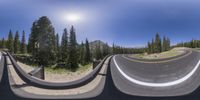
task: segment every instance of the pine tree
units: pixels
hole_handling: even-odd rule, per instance
[[[198,40],[197,47],[200,48],[200,40]]]
[[[26,46],[25,34],[24,30],[22,34],[21,47],[21,53],[24,54],[27,52],[26,49],[27,51]]]
[[[59,34],[56,34],[56,41],[55,39],[56,43],[55,45],[56,49],[57,63],[60,59],[60,55],[61,57],[60,53],[60,49],[59,40]]]
[[[7,47],[12,54],[14,51],[14,47],[13,43],[14,39],[13,41],[13,35],[11,29],[9,32],[8,38]]]
[[[112,53],[115,54],[116,54],[115,49],[115,44],[113,42],[112,49]]]
[[[68,62],[69,55],[68,52],[69,54],[68,46],[69,48],[68,43],[68,33],[66,28],[65,28],[62,36],[61,45],[61,52],[60,50],[61,54],[61,60],[67,64]]]
[[[103,57],[107,55],[107,49],[106,45],[107,44],[103,45],[102,51],[102,55]]]
[[[1,44],[3,49],[6,47],[6,42],[4,38],[3,37],[2,42]]]
[[[86,64],[84,57],[85,59],[85,50],[84,43],[82,41],[81,44],[79,47],[79,63],[83,64],[82,65]]]
[[[108,54],[112,53],[111,52],[110,48],[108,44],[109,43],[106,43],[107,51]]]
[[[14,52],[15,54],[19,53],[20,45],[19,35],[18,30],[15,35],[14,42]]]
[[[57,54],[57,39],[54,28],[53,27],[53,32],[51,36],[53,37],[51,37],[52,41],[51,39],[53,46],[52,47],[54,50],[55,54]]]
[[[156,49],[155,45],[156,47],[154,39],[152,39],[151,46],[151,52],[149,53],[155,53],[156,50],[154,49]]]
[[[148,42],[148,54],[151,54],[152,52],[152,47],[150,42]]]
[[[36,53],[38,50],[38,46],[37,48],[38,43],[38,39],[39,35],[38,37],[39,33],[39,29],[37,20],[34,22],[33,22],[32,26],[31,31],[28,42],[28,53],[32,54],[33,57],[36,58]]]
[[[56,34],[56,48],[58,52],[59,50],[58,51],[59,48],[59,34]]]
[[[91,61],[91,57],[90,50],[89,43],[86,37],[85,48],[85,56],[84,57],[86,65],[87,64]]]
[[[95,51],[96,58],[95,56],[96,60],[100,60],[102,57],[101,50],[100,41],[98,41],[98,44],[97,42],[95,50],[96,52]]]
[[[166,49],[167,51],[170,50],[170,40],[167,36],[166,43]]]
[[[193,48],[197,47],[196,42],[197,41],[193,39],[192,41],[191,39],[191,48]]]
[[[75,30],[73,26],[72,26],[70,30],[69,46],[69,64],[72,69],[74,69],[78,68],[78,59],[77,48],[77,44]]]
[[[196,40],[192,39],[191,41],[187,42],[182,42],[177,44],[176,46],[180,47],[184,47],[193,48],[200,47],[200,40]]]
[[[109,47],[107,43],[104,45],[103,44],[103,48],[102,53],[103,57],[109,54]]]
[[[155,53],[160,53],[162,50],[162,45],[160,37],[160,36],[157,32],[155,39]]]
[[[168,45],[166,37],[164,35],[163,40],[162,47],[162,51],[167,51],[167,47],[168,49],[167,45]]]
[[[33,38],[37,39],[36,40],[35,43],[32,44],[38,45],[33,48],[36,48],[36,57],[38,60],[39,65],[46,65],[44,66],[52,65],[56,63],[56,59],[55,42],[55,34],[54,29],[52,25],[50,20],[45,16],[44,16],[40,18],[39,19],[36,23],[37,23],[35,28],[35,26],[32,27],[33,30],[34,28],[33,32],[39,32],[36,34],[34,33],[33,35],[37,36]]]

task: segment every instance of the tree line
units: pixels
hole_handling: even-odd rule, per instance
[[[64,28],[63,31],[61,38],[58,33],[55,33],[55,30],[50,20],[46,16],[42,16],[37,20],[32,23],[31,32],[28,38],[28,44],[26,44],[25,31],[21,33],[22,35],[20,40],[20,34],[17,30],[14,35],[13,37],[13,32],[10,30],[8,34],[8,38],[7,39],[3,38],[0,42],[0,48],[4,48],[3,49],[7,48],[11,53],[18,54],[30,54],[33,59],[32,61],[39,64],[40,65],[46,66],[50,66],[54,65],[61,64],[65,67],[74,69],[78,68],[79,64],[85,65],[91,63],[94,59],[96,60],[103,59],[106,55],[111,54],[131,54],[142,53],[146,52],[150,54],[153,53],[159,53],[165,51],[170,50],[170,40],[169,38],[164,36],[162,40],[157,32],[154,40],[154,38],[150,41],[147,43],[147,47],[137,48],[130,48],[119,46],[113,43],[113,45],[111,46],[99,40],[92,43],[89,42],[87,38],[79,44],[76,39],[76,31],[74,27],[72,25],[68,31],[67,28]],[[189,47],[193,48],[198,47],[200,47],[200,40],[193,40],[189,42],[183,42],[176,45],[176,46]]]
[[[0,39],[0,48],[5,49],[5,48],[10,49],[8,50],[12,53],[18,54],[21,53],[19,54],[23,54],[27,53],[26,41],[25,37],[25,33],[23,30],[22,35],[21,41],[20,38],[19,33],[17,30],[14,37],[13,34],[14,33],[10,30],[8,34],[8,38],[7,41],[4,37],[1,41]]]
[[[99,60],[104,58],[106,55],[111,54],[111,51],[109,45],[106,43],[101,42],[103,41],[98,40],[96,41],[95,42],[95,43],[92,51],[94,52],[92,53],[93,55],[92,54],[93,57],[95,60]]]
[[[113,44],[112,47],[112,53],[115,54],[135,54],[147,52],[149,54],[155,53],[159,53],[170,50],[171,46],[170,48],[170,39],[168,37],[164,36],[163,39],[161,39],[159,33],[156,33],[155,40],[154,38],[150,41],[147,43],[147,47],[135,48],[129,48],[120,46]]]
[[[163,41],[162,43],[159,34],[156,34],[156,39],[152,39],[152,43],[148,42],[148,47],[136,48],[129,48],[116,45],[113,43],[112,47],[111,47],[106,43],[101,42],[100,40],[96,42],[93,48],[91,47],[87,38],[86,37],[85,43],[78,44],[76,40],[76,33],[74,27],[72,26],[69,32],[66,28],[63,31],[63,33],[61,39],[60,38],[59,34],[55,34],[54,29],[50,21],[47,17],[42,17],[34,22],[33,22],[30,35],[28,40],[28,44],[26,46],[25,33],[23,30],[23,35],[21,41],[19,41],[19,34],[17,31],[13,40],[12,32],[10,30],[8,37],[7,43],[5,39],[3,38],[1,43],[4,45],[0,45],[4,47],[5,47],[4,44],[7,44],[6,47],[9,49],[11,53],[15,53],[15,54],[19,53],[24,54],[26,53],[31,54],[35,61],[41,65],[49,66],[52,65],[60,63],[67,67],[73,68],[77,68],[79,63],[80,64],[84,65],[89,63],[94,59],[98,60],[103,58],[104,57],[109,54],[134,54],[147,52],[150,53],[158,53],[164,51],[166,51],[170,49],[170,42],[169,38],[165,37],[163,37]],[[61,43],[58,42],[61,40]]]
[[[200,48],[200,40],[193,40],[195,39],[192,40],[188,42],[182,42],[175,45],[174,47],[183,47],[196,48]]]
[[[25,33],[23,30],[22,34],[22,38],[21,40],[19,39],[20,35],[18,31],[16,32],[14,36],[13,37],[13,32],[10,30],[8,34],[8,38],[0,40],[0,48],[4,48],[3,49],[7,48],[11,54],[27,54],[31,55],[32,60],[31,61],[35,62],[37,64],[45,66],[50,66],[58,64],[61,64],[68,68],[70,68],[74,69],[78,68],[79,64],[85,65],[91,63],[93,59],[98,60],[102,59],[107,55],[111,53],[110,47],[107,43],[103,44],[99,41],[94,44],[94,48],[90,48],[90,43],[87,38],[81,44],[77,43],[76,36],[76,32],[74,26],[71,26],[69,33],[67,29],[68,28],[64,28],[63,33],[61,39],[59,35],[60,34],[56,34],[53,26],[50,20],[45,16],[41,17],[32,23],[31,31],[28,38],[28,42],[26,45]]]
[[[113,43],[112,48],[112,54],[134,54],[143,53],[147,50],[146,49],[145,47],[137,48],[130,48],[119,46]]]
[[[31,33],[29,37],[28,44],[28,53],[30,53],[37,61],[40,65],[52,65],[60,63],[64,64],[64,66],[74,69],[78,68],[79,64],[86,65],[84,64],[89,64],[91,61],[91,55],[89,47],[89,43],[87,39],[86,39],[84,44],[83,41],[81,45],[80,46],[77,42],[76,37],[76,32],[74,26],[71,26],[69,33],[66,27],[63,31],[63,34],[61,38],[61,43],[58,42],[60,41],[59,34],[56,34],[53,26],[50,20],[45,16],[44,16],[33,22],[33,24],[31,29]]]
[[[34,21],[31,28],[31,32],[28,39],[28,44],[26,44],[25,33],[23,30],[22,34],[22,38],[23,39],[19,40],[19,33],[18,31],[16,32],[14,38],[11,30],[9,31],[7,41],[3,38],[0,42],[1,43],[0,48],[6,48],[8,49],[10,53],[17,54],[30,54],[34,59],[33,61],[39,64],[40,65],[47,66],[51,66],[56,64],[61,63],[66,67],[70,67],[70,68],[74,69],[78,68],[79,64],[86,65],[84,64],[89,64],[91,61],[91,56],[89,44],[88,39],[85,40],[84,44],[83,41],[81,45],[77,43],[76,36],[76,32],[74,27],[72,25],[68,33],[66,27],[63,31],[63,34],[61,40],[61,44],[59,34],[55,34],[55,31],[53,26],[50,20],[45,16],[44,16],[37,19],[39,20]]]
[[[163,39],[161,39],[159,34],[157,32],[154,40],[154,37],[151,42],[150,40],[147,45],[147,50],[148,54],[157,53],[159,53],[170,50],[170,39],[169,38],[164,36]]]

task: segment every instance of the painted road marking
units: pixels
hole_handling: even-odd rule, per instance
[[[121,74],[122,75],[128,80],[133,83],[144,86],[153,87],[166,87],[175,85],[180,84],[185,81],[189,79],[196,71],[198,68],[200,64],[200,59],[198,62],[191,72],[189,73],[185,76],[177,80],[168,82],[160,83],[154,83],[141,81],[133,78],[129,76],[124,72],[120,68],[115,59],[116,56],[114,56],[113,60],[114,58],[114,63],[118,70]]]
[[[0,51],[0,61],[1,59],[2,53]]]

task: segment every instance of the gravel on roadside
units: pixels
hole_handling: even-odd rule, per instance
[[[45,81],[56,82],[67,82],[76,80],[80,79],[85,76],[91,72],[92,72],[93,68],[92,70],[92,66],[91,66],[86,69],[87,70],[81,71],[83,70],[74,72],[66,71],[66,73],[54,73],[46,71],[45,72]],[[20,62],[17,62],[20,67],[26,72],[28,73],[33,70],[34,70],[34,67],[32,67],[28,65],[24,64]],[[63,70],[65,70],[64,68]]]
[[[90,82],[87,84],[83,86],[71,89],[54,90],[52,89],[44,89],[32,86],[25,83],[18,75],[14,69],[12,65],[9,65],[10,61],[10,60],[7,56],[8,65],[8,69],[11,75],[9,76],[14,80],[14,84],[12,84],[10,85],[16,86],[18,86],[14,88],[19,88],[25,91],[26,92],[34,94],[43,95],[53,95],[57,96],[62,95],[75,95],[88,92],[92,90],[98,86],[103,76],[99,74]],[[109,62],[108,58],[105,62],[105,63],[99,73],[103,73],[105,70],[107,66],[108,61]]]

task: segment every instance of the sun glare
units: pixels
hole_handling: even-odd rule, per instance
[[[81,16],[77,14],[67,14],[66,16],[65,14],[65,19],[72,22],[76,22],[80,20],[81,18]]]

